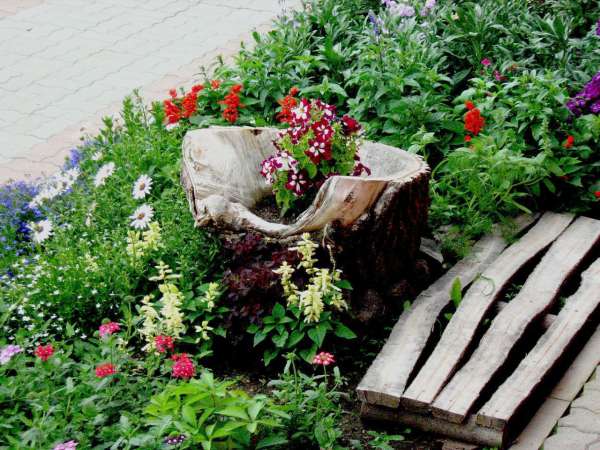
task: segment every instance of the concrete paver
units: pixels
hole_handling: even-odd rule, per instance
[[[100,125],[101,116],[118,112],[122,98],[136,89],[140,89],[146,101],[166,98],[168,88],[196,83],[200,65],[209,65],[218,54],[232,55],[239,47],[240,40],[249,40],[250,32],[256,28],[265,29],[282,8],[293,6],[297,1],[265,0],[0,0],[0,52],[3,62],[0,73],[0,182],[25,176],[35,177],[53,172],[71,148],[78,144],[82,132],[94,133]]]

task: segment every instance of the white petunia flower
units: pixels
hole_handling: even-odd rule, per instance
[[[144,174],[139,177],[134,183],[132,195],[134,199],[138,200],[144,198],[150,193],[153,181],[149,176]]]
[[[49,238],[52,232],[53,226],[51,220],[43,220],[36,222],[29,222],[28,227],[33,234],[31,239],[36,243],[40,243],[44,241]]]
[[[115,168],[115,164],[113,162],[109,162],[100,167],[100,168],[95,176],[94,181],[94,186],[98,187],[102,186],[105,182],[107,178],[111,176],[114,172]]]
[[[137,208],[133,215],[129,216],[132,220],[131,225],[133,228],[140,229],[146,229],[153,218],[154,212],[153,208],[149,205],[145,204]]]

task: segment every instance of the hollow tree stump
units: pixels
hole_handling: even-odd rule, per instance
[[[260,163],[275,151],[272,144],[278,130],[270,128],[214,127],[187,132],[183,142],[182,181],[197,226],[210,226],[221,232],[256,231],[280,243],[305,232],[317,234],[330,247],[338,266],[353,285],[352,305],[364,309],[365,321],[389,296],[402,298],[402,286],[410,286],[416,274],[421,234],[426,226],[429,202],[428,189],[429,167],[419,156],[380,143],[364,142],[360,149],[361,161],[373,171],[369,177],[334,176],[326,180],[319,190],[312,204],[290,224],[268,222],[250,211],[260,200],[273,193],[260,174]]]

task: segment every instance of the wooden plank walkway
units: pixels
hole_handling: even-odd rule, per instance
[[[557,238],[573,220],[573,216],[557,214],[545,214],[533,228],[518,241],[503,252],[489,268],[483,272],[468,290],[461,303],[461,307],[454,315],[446,328],[440,341],[422,369],[401,398],[403,405],[410,409],[419,410],[429,406],[452,375],[465,354],[475,334],[492,307],[518,272],[535,258]]]
[[[596,257],[600,236],[600,221],[582,217],[575,220],[569,215],[546,213],[520,240],[504,250],[499,242],[490,235],[485,246],[480,245],[478,255],[470,257],[471,264],[458,264],[419,297],[416,306],[401,317],[384,348],[359,385],[358,391],[363,404],[362,413],[365,418],[400,422],[425,430],[484,445],[505,446],[523,424],[514,423],[530,402],[536,399],[549,375],[561,371],[566,349],[578,350],[578,338],[597,326],[600,303],[600,260],[590,263],[591,257]],[[430,355],[423,355],[439,314],[448,303],[451,286],[457,277],[465,284],[472,283],[459,307]],[[556,302],[566,283],[577,281],[576,275],[588,265],[580,284],[557,316],[546,315]],[[506,290],[517,275],[521,276],[546,251],[514,298],[507,303],[502,301]],[[548,418],[564,412],[562,399],[554,392],[540,409]],[[591,372],[588,364],[581,373],[570,371],[576,380]],[[497,311],[488,329],[482,330],[483,321]],[[532,350],[520,361],[513,361],[530,346]],[[574,398],[577,393],[571,390],[562,397]],[[534,331],[543,325],[548,328],[543,334]],[[433,318],[425,319],[426,312],[434,314]],[[483,272],[481,276],[473,275],[474,270]]]
[[[459,262],[427,289],[421,293],[409,309],[401,315],[385,345],[358,386],[357,391],[359,398],[364,402],[391,407],[398,407],[407,382],[430,338],[436,322],[442,311],[450,302],[450,290],[457,277],[463,287],[467,286],[497,258],[508,244],[502,236],[500,230],[483,238],[475,244],[469,256]],[[535,216],[521,216],[517,222],[517,233],[535,222]]]

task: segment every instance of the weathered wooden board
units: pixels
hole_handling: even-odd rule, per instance
[[[566,214],[546,213],[524,236],[505,250],[474,282],[465,295],[458,309],[452,317],[435,349],[401,398],[401,403],[404,408],[415,410],[426,410],[453,374],[470,346],[476,333],[493,306],[520,269],[532,261],[562,233],[574,219],[573,215]]]
[[[544,334],[515,370],[481,409],[476,416],[476,421],[481,425],[503,430],[520,407],[531,397],[537,387],[543,382],[547,375],[560,359],[564,351],[570,347],[600,304],[600,259],[594,263],[583,273],[581,285],[575,294],[570,297],[552,325]]]
[[[558,421],[581,390],[583,386],[590,377],[600,362],[600,327],[595,332],[577,356],[553,390],[528,424],[523,430],[509,450],[540,450],[547,436],[549,436]]]
[[[361,407],[361,417],[364,419],[384,422],[401,423],[418,429],[427,432],[451,437],[460,440],[471,442],[485,446],[500,447],[504,440],[503,433],[497,430],[480,426],[475,422],[474,417],[461,424],[457,424],[433,417],[411,412],[396,408],[391,408],[363,403]]]
[[[434,401],[432,411],[435,416],[456,423],[463,422],[482,391],[506,361],[520,339],[533,323],[537,322],[556,299],[561,287],[600,240],[600,222],[589,218],[580,217],[557,239],[530,276],[519,293],[495,318],[468,362],[458,371]]]
[[[394,408],[399,406],[400,398],[405,389],[407,382],[431,336],[434,325],[440,314],[450,301],[450,290],[455,279],[459,278],[462,286],[468,286],[490,263],[494,261],[507,245],[498,230],[493,234],[483,238],[475,244],[469,256],[460,261],[444,275],[418,296],[411,308],[403,313],[394,327],[386,343],[357,388],[359,398],[364,402]],[[531,216],[521,216],[517,223],[518,230],[524,229],[536,219]]]

